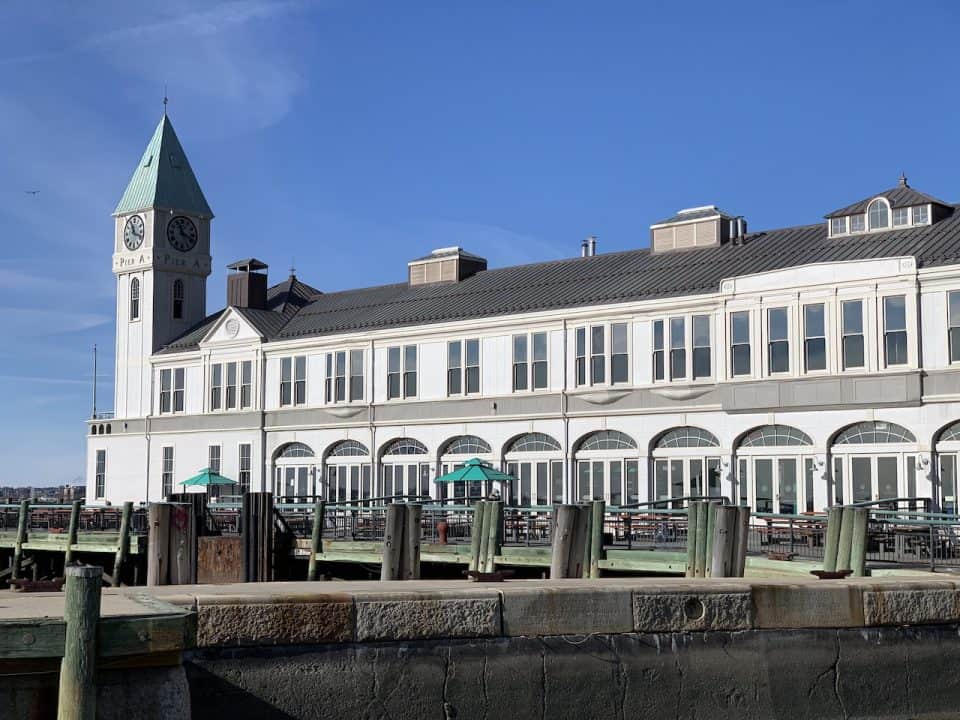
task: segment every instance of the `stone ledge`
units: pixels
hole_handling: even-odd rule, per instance
[[[509,636],[584,635],[594,633],[631,633],[634,629],[632,602],[632,592],[628,589],[604,587],[593,588],[577,587],[567,589],[551,588],[534,588],[502,594],[503,634]]]
[[[696,592],[633,593],[634,630],[638,632],[681,632],[688,631],[747,630],[753,627],[754,612],[751,592],[707,592]]]
[[[200,605],[197,611],[198,621],[197,642],[199,647],[226,646],[334,643],[350,642],[353,638],[353,602],[312,602],[311,603],[235,604]]]
[[[755,629],[790,629],[858,627],[864,626],[864,614],[860,587],[824,582],[819,584],[772,585],[754,584],[752,594],[755,612],[754,625]]]
[[[376,600],[358,600],[356,604],[356,641],[395,640],[413,640],[435,638],[472,638],[501,636],[501,611],[499,598],[464,598],[460,599]]]
[[[914,589],[898,589],[864,590],[863,595],[863,610],[866,624],[870,626],[887,625],[944,624],[960,621],[960,591],[952,588],[918,588]]]

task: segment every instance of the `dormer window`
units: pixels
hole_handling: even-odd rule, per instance
[[[847,230],[847,217],[831,218],[831,235],[836,236],[846,234]]]
[[[893,210],[893,224],[895,227],[904,226],[909,224],[909,208],[897,208]]]
[[[913,216],[912,220],[914,225],[925,224],[929,223],[928,206],[926,205],[919,206],[914,206],[912,209]]]
[[[872,201],[868,207],[867,213],[869,220],[869,226],[870,230],[884,229],[889,227],[889,207],[887,201],[881,198]]]
[[[863,232],[865,228],[865,222],[864,215],[860,214],[861,215],[853,215],[849,217],[849,224],[851,233]]]

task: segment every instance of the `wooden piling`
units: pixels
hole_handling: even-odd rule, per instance
[[[274,542],[274,509],[272,492],[248,492],[243,495],[243,503],[241,513],[241,533],[243,550],[244,582],[268,582],[273,580]]]
[[[697,502],[698,514],[696,540],[695,577],[705,577],[706,573],[706,557],[708,525],[708,502]]]
[[[422,519],[422,506],[418,504],[407,504],[405,508],[405,517],[401,558],[401,578],[405,580],[420,579],[420,564],[422,529],[421,523]]]
[[[599,562],[602,558],[603,552],[603,534],[605,511],[605,501],[601,500],[595,500],[591,503],[590,546],[589,573],[590,578],[600,578]]]
[[[65,632],[64,651],[59,678],[58,720],[96,720],[96,691],[95,680],[97,625],[100,613],[102,568],[90,566],[73,566],[65,569],[65,604],[64,617],[66,628]]]
[[[473,505],[473,514],[471,530],[471,548],[470,559],[468,567],[468,571],[479,571],[480,557],[481,547],[484,536],[482,531],[483,523],[483,516],[485,511],[486,501],[479,501]]]
[[[171,505],[167,503],[151,503],[148,508],[148,556],[146,586],[157,586],[169,584],[169,541]]]
[[[696,548],[696,530],[699,517],[697,503],[689,503],[687,509],[687,555],[685,571],[685,577],[695,577]]]
[[[707,510],[707,525],[706,546],[704,552],[705,557],[704,566],[704,577],[712,577],[712,567],[713,545],[715,532],[716,511],[720,504],[713,502],[705,501]]]
[[[843,507],[835,505],[828,509],[827,529],[824,547],[824,557],[822,569],[827,572],[834,572],[837,568],[837,556],[843,511]]]
[[[869,512],[867,508],[855,508],[852,530],[851,557],[850,565],[853,576],[862,577],[866,575],[865,560],[867,545],[868,518]]]
[[[734,562],[733,577],[744,577],[745,573],[745,566],[749,537],[751,508],[747,506],[737,506],[737,517],[736,536],[734,554]]]
[[[20,568],[22,561],[22,546],[27,542],[27,533],[29,513],[29,500],[22,500],[19,508],[18,527],[15,543],[11,579],[18,579]]]
[[[126,563],[129,547],[130,527],[133,509],[133,504],[130,500],[123,504],[117,549],[115,555],[114,565],[111,584],[115,587],[119,586],[121,582],[121,575],[123,568]]]
[[[714,512],[715,517],[713,542],[712,544],[710,577],[724,578],[733,576],[734,564],[734,548],[737,532],[737,523],[738,511],[736,507],[730,506],[716,506]]]
[[[552,546],[550,576],[551,580],[570,577],[568,573],[569,561],[578,511],[576,505],[557,505],[555,509],[556,516],[554,524],[554,534],[552,538]]]
[[[390,503],[387,508],[384,532],[381,569],[381,581],[399,580],[401,576],[401,570],[400,566],[403,537],[403,529],[405,518],[404,507],[397,503]]]
[[[503,519],[503,505],[502,501],[490,501],[485,514],[487,518],[485,522],[487,529],[487,537],[486,552],[483,558],[483,572],[490,573],[495,572],[495,558],[500,552],[501,527]]]
[[[323,526],[325,521],[325,502],[322,500],[317,500],[314,505],[313,524],[311,535],[311,549],[308,564],[308,568],[307,577],[308,581],[315,581],[317,572],[317,554],[323,552],[322,539]]]
[[[586,504],[576,505],[576,515],[572,543],[568,565],[568,577],[575,578],[581,578],[588,577],[589,569],[589,545],[591,515],[589,510],[590,506]]]
[[[67,547],[64,554],[64,567],[69,566],[73,560],[73,546],[77,543],[78,539],[80,511],[81,511],[82,501],[77,500],[72,503],[68,529]]]
[[[191,584],[196,584],[197,556],[197,540],[195,520],[195,515],[191,504],[174,503],[171,510],[170,537],[170,585]]]
[[[851,506],[844,506],[837,552],[836,571],[851,570],[851,553],[853,537],[853,530],[855,515],[855,508]]]

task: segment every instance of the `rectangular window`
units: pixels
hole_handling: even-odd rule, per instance
[[[390,347],[388,351],[387,398],[392,399],[400,398],[401,394],[401,347]]]
[[[615,384],[628,382],[629,368],[628,340],[627,325],[623,323],[615,323],[610,326],[611,340],[611,383]]]
[[[243,361],[241,364],[241,379],[240,402],[240,407],[244,409],[252,407],[252,361]]]
[[[457,395],[462,394],[462,345],[461,341],[452,341],[448,343],[448,364],[447,375],[448,395]]]
[[[222,406],[222,384],[223,380],[222,365],[218,363],[211,365],[210,378],[210,410],[220,410]]]
[[[333,354],[333,367],[334,371],[333,386],[333,402],[343,402],[346,398],[346,352],[340,351]]]
[[[606,375],[605,366],[606,362],[605,349],[605,330],[604,326],[591,326],[591,384],[600,384],[605,382]]]
[[[237,405],[237,362],[231,362],[226,365],[226,389],[225,396],[226,400],[225,405],[226,409],[231,410],[236,409]]]
[[[733,376],[751,375],[750,317],[748,311],[731,312],[731,366]]]
[[[909,224],[909,208],[897,208],[893,210],[893,226],[904,226]]]
[[[162,451],[161,484],[162,496],[165,498],[172,494],[174,483],[174,448],[171,446],[163,446]]]
[[[912,208],[912,221],[914,225],[923,224],[927,224],[929,220],[928,213],[928,206],[924,205],[925,206],[916,206]]]
[[[804,305],[804,338],[805,368],[807,372],[826,370],[825,304]]]
[[[787,308],[769,308],[768,313],[768,369],[771,374],[789,372],[789,350],[788,317]]]
[[[693,317],[693,379],[708,378],[712,376],[711,359],[711,344],[710,315],[698,315]]]
[[[653,365],[654,381],[665,380],[665,375],[664,322],[660,319],[653,322]]]
[[[466,394],[475,394],[480,392],[480,352],[478,339],[465,340],[466,353],[465,382]]]
[[[241,494],[249,492],[251,480],[251,446],[248,442],[239,444],[238,483],[238,489]]]
[[[526,335],[514,335],[512,339],[513,351],[513,390],[516,391],[528,390],[528,339]]]
[[[292,358],[281,358],[280,406],[288,406],[292,404]]]
[[[306,401],[306,356],[298,356],[294,358],[294,393],[293,397],[295,405],[303,405]]]
[[[417,345],[406,345],[404,349],[403,394],[405,398],[412,398],[417,396]]]
[[[106,449],[99,449],[96,451],[95,484],[95,498],[101,498],[105,497],[106,452]]]
[[[546,389],[548,386],[548,354],[547,333],[542,332],[532,334],[533,357],[532,370],[532,385],[533,389]]]
[[[172,409],[172,370],[163,368],[160,372],[160,414],[170,413]]]
[[[350,350],[350,371],[349,396],[351,401],[358,401],[363,399],[364,395],[364,354],[363,350]]]
[[[221,445],[210,445],[208,448],[208,468],[213,472],[219,474],[221,471]]]
[[[587,384],[586,373],[586,328],[581,327],[575,330],[575,381],[577,386],[582,386]]]
[[[948,293],[948,322],[949,326],[948,335],[949,357],[950,362],[960,362],[960,291],[952,291]]]
[[[670,318],[670,372],[671,380],[684,379],[686,376],[686,354],[685,345],[686,341],[685,328],[685,318],[681,317]]]
[[[183,412],[185,400],[185,369],[178,368],[173,370],[173,412]]]
[[[889,296],[884,298],[884,334],[885,362],[886,366],[902,365],[908,363],[907,341],[905,296]]]
[[[850,216],[849,221],[850,231],[851,233],[858,232],[863,232],[865,228],[865,217],[862,213],[858,215]]]
[[[861,300],[852,300],[842,302],[842,339],[843,369],[863,368],[865,357],[863,326],[863,304]]]
[[[841,235],[846,233],[847,228],[846,217],[831,218],[831,235]]]

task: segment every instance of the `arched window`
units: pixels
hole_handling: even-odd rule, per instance
[[[545,452],[560,451],[561,449],[559,442],[549,435],[542,433],[527,433],[515,439],[507,448],[506,453]]]
[[[136,321],[140,319],[140,280],[135,277],[131,279],[130,290],[130,321]]]
[[[759,427],[748,433],[740,443],[740,447],[800,446],[813,445],[812,440],[808,435],[797,429],[786,425],[773,424]]]
[[[592,433],[582,440],[579,447],[579,451],[608,450],[637,449],[637,444],[631,437],[621,432],[614,430],[603,430]]]
[[[490,454],[492,451],[490,444],[484,440],[476,436],[470,435],[464,435],[457,437],[450,441],[444,449],[442,455],[471,455]]]
[[[292,442],[283,446],[277,458],[310,458],[315,457],[314,451],[308,446],[303,443],[297,442]]]
[[[903,443],[916,443],[916,438],[910,431],[894,423],[878,421],[869,421],[855,424],[848,427],[841,432],[834,441],[834,445],[857,445]]]
[[[173,281],[172,292],[172,310],[174,319],[183,319],[184,297],[184,285],[183,280],[178,278]]]
[[[867,213],[868,219],[868,226],[870,230],[881,229],[889,227],[889,207],[886,201],[878,198],[870,203]]]
[[[660,436],[656,444],[656,448],[682,448],[719,447],[719,441],[713,434],[703,429],[691,426],[683,426],[669,430]]]
[[[329,457],[346,457],[369,456],[369,450],[365,445],[355,440],[343,440],[333,446],[329,453]]]
[[[960,421],[952,424],[943,430],[938,438],[938,442],[943,442],[960,441]]]
[[[408,455],[424,455],[428,454],[428,450],[424,444],[412,438],[399,438],[387,444],[383,452],[383,456]]]

